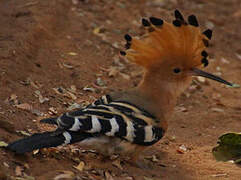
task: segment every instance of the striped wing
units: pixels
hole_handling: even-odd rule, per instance
[[[100,99],[91,104],[85,108],[80,110],[66,113],[59,117],[55,119],[59,129],[62,129],[69,132],[81,132],[89,133],[95,135],[103,135],[117,137],[124,139],[135,144],[144,145],[151,145],[155,143],[163,137],[164,130],[158,127],[153,126],[147,123],[156,118],[144,110],[139,108],[134,105],[127,102],[121,101],[112,101],[110,96],[106,95],[101,97]]]

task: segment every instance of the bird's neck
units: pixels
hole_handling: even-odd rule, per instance
[[[184,84],[180,83],[171,82],[164,80],[155,77],[151,74],[146,73],[142,81],[138,86],[138,90],[142,95],[145,99],[149,99],[155,109],[155,113],[160,113],[162,114],[160,115],[165,117],[165,119],[169,119],[173,111],[177,101],[177,99],[184,90],[186,88]]]

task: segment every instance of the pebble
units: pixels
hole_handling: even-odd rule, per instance
[[[209,21],[208,20],[205,24],[206,28],[211,29],[213,29],[215,26],[213,22]]]

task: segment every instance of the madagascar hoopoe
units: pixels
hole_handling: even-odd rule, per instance
[[[32,151],[36,149],[59,146],[65,144],[79,143],[82,146],[95,149],[106,155],[117,154],[126,155],[130,156],[133,160],[137,160],[140,153],[147,147],[149,147],[159,141],[167,130],[167,121],[170,117],[172,113],[178,97],[190,84],[192,80],[192,76],[202,76],[232,86],[232,84],[216,76],[203,71],[198,68],[208,66],[206,49],[213,32],[209,29],[201,33],[197,19],[194,15],[189,15],[187,23],[179,11],[175,10],[175,19],[171,24],[153,16],[148,19],[142,19],[142,24],[147,31],[141,38],[134,38],[129,35],[125,35],[126,42],[126,50],[119,53],[130,61],[142,66],[145,70],[143,78],[139,85],[132,89],[103,96],[98,100],[84,108],[76,111],[65,113],[59,117],[44,119],[40,121],[44,123],[55,124],[58,128],[52,132],[46,132],[35,134],[29,137],[15,141],[7,146],[8,149],[19,154]]]

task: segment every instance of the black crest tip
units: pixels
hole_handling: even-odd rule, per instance
[[[205,58],[204,57],[201,61],[204,67],[208,66],[209,63],[207,59]]]
[[[163,24],[163,20],[158,18],[152,17],[149,18],[151,23],[156,26],[161,26]]]
[[[181,24],[180,20],[177,20],[177,19],[173,21],[173,25],[177,27],[180,27],[181,25]]]
[[[206,51],[202,51],[201,54],[205,59],[208,55],[208,53]]]
[[[132,39],[132,37],[128,34],[127,33],[124,37],[126,41],[130,42]]]
[[[190,15],[188,18],[188,23],[193,26],[198,27],[199,25],[197,19],[195,15]]]
[[[208,29],[202,33],[209,39],[211,39],[212,35],[212,30]]]
[[[148,27],[151,26],[150,22],[146,19],[143,18],[142,20],[142,24],[144,27]]]
[[[183,21],[184,21],[183,15],[181,14],[179,10],[176,9],[174,12],[175,18],[180,20]]]
[[[125,56],[126,54],[126,52],[124,51],[120,51],[120,55]]]

